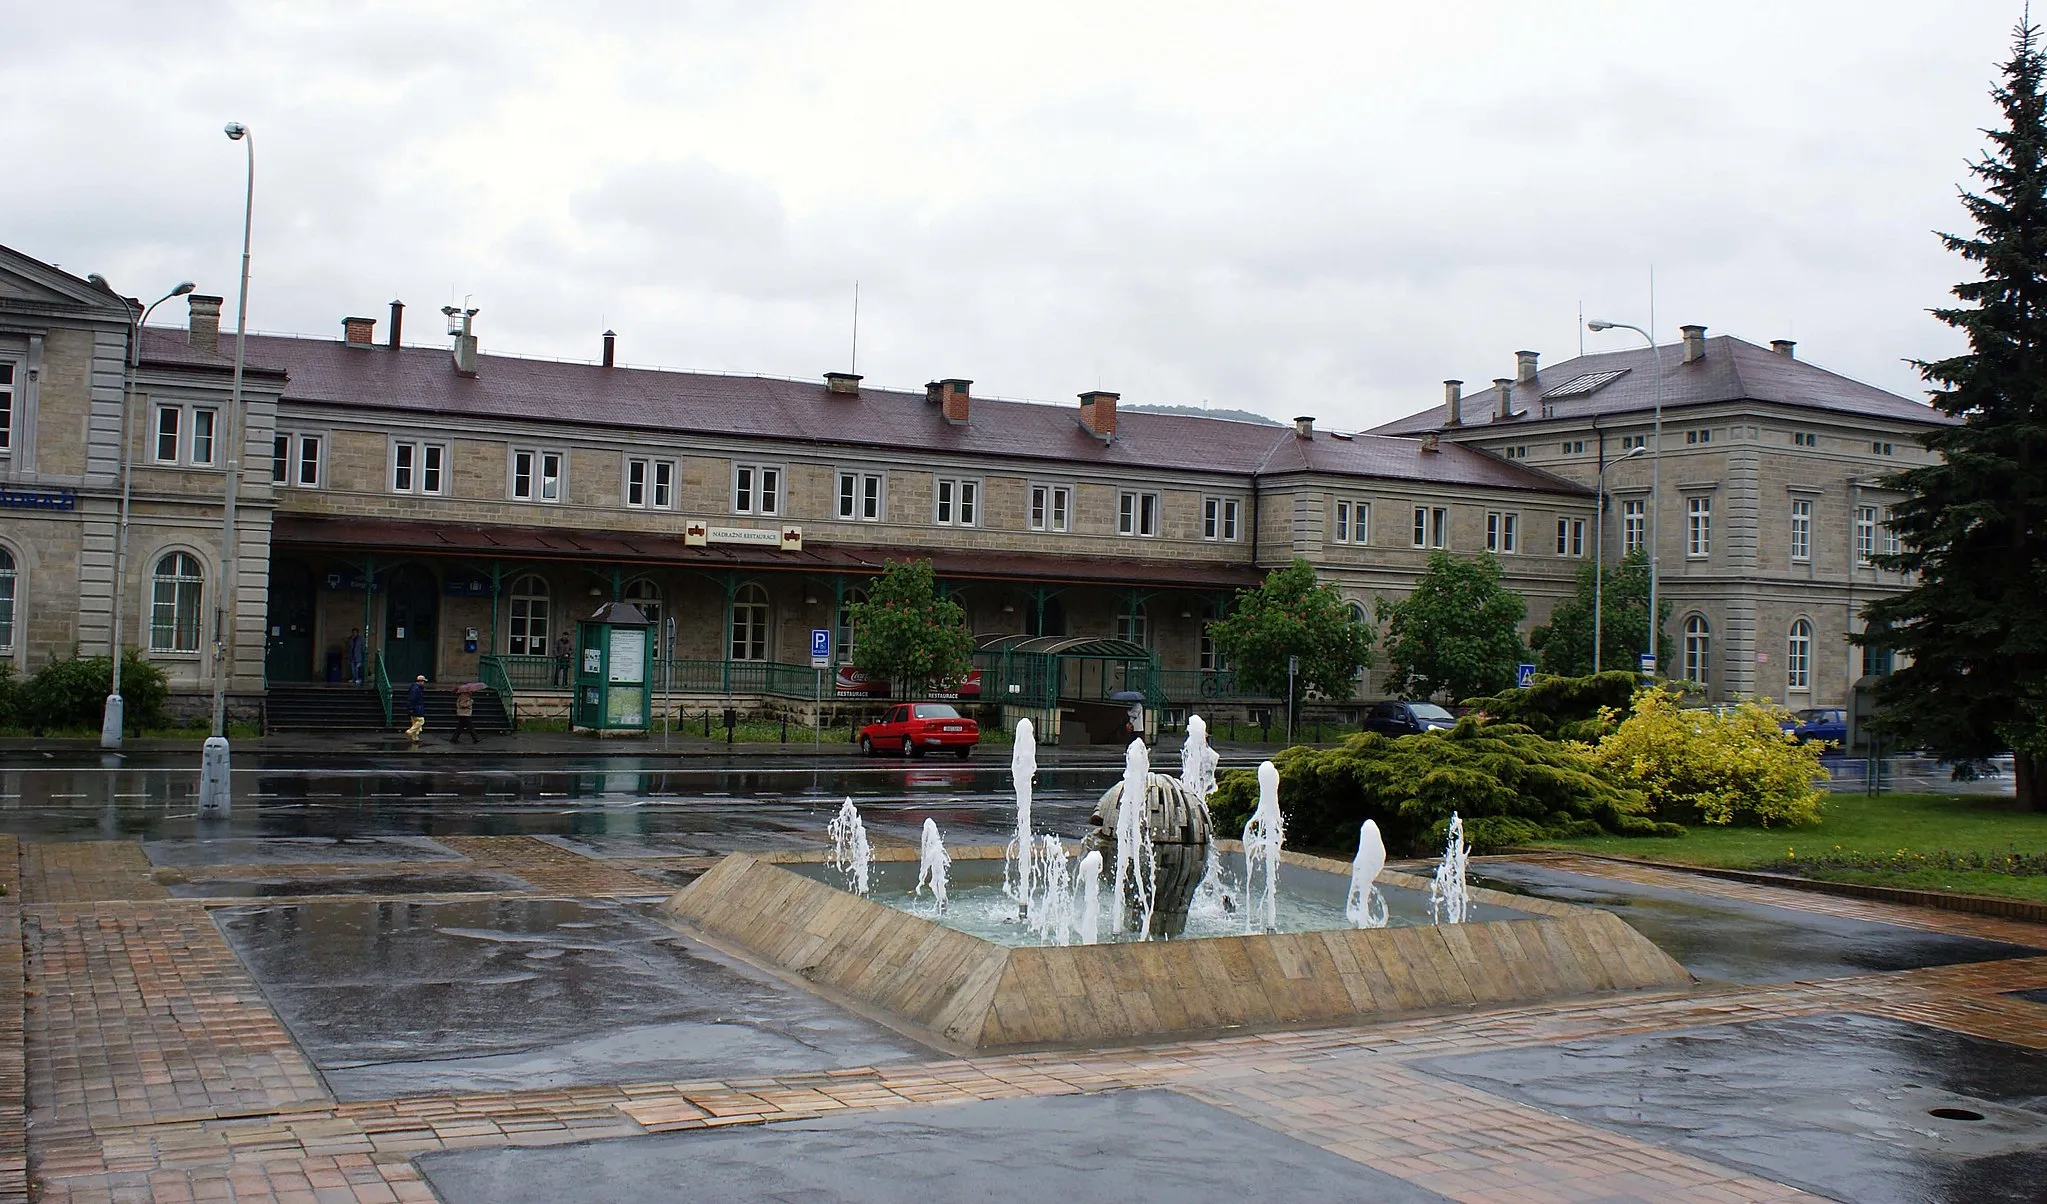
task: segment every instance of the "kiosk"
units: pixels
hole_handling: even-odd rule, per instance
[[[599,733],[648,731],[651,724],[651,679],[653,628],[640,610],[631,603],[613,602],[600,607],[589,619],[579,621],[571,729]]]

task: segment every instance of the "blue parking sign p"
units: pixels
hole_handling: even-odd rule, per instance
[[[1516,684],[1518,688],[1528,688],[1532,685],[1532,681],[1536,668],[1534,663],[1519,663],[1517,669]]]
[[[813,658],[829,658],[831,654],[832,639],[830,629],[812,629],[811,654]]]

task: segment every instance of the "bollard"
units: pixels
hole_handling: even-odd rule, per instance
[[[788,744],[788,719],[786,714],[782,717],[781,726],[780,742],[784,744]]]
[[[712,720],[710,711],[707,709],[704,713],[703,717],[704,727],[704,739],[710,739],[712,732]]]
[[[208,737],[203,745],[198,810],[203,815],[227,815],[231,810],[231,778],[229,742],[222,736]]]
[[[122,746],[124,718],[124,701],[120,693],[108,694],[106,699],[100,743],[102,748],[117,749]]]

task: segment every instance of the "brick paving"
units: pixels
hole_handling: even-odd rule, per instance
[[[136,844],[0,846],[0,1056],[0,1203],[31,1198],[54,1201],[433,1201],[413,1157],[461,1147],[533,1146],[950,1102],[1147,1088],[1173,1089],[1460,1201],[1532,1204],[1582,1200],[1779,1201],[1813,1198],[1753,1176],[1428,1075],[1409,1063],[1438,1054],[1843,1011],[1887,1016],[2047,1049],[2047,1010],[2006,993],[2047,987],[2047,956],[1757,987],[1717,987],[1084,1051],[1046,1052],[752,1078],[334,1101],[219,934],[203,901],[170,900]],[[702,858],[597,859],[525,836],[441,838],[468,861],[421,864],[422,873],[470,867],[507,872],[550,897],[660,894],[666,888],[633,870],[704,869]],[[1558,857],[1554,868],[1917,928],[2047,946],[2047,926]],[[219,867],[218,877],[320,877],[361,867]]]

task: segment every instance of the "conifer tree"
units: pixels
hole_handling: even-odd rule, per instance
[[[1918,365],[1935,407],[1960,421],[1924,437],[1940,462],[1891,475],[1884,483],[1909,495],[1891,513],[1901,550],[1875,559],[1882,568],[1916,574],[1915,587],[1867,607],[1860,645],[1910,657],[1879,686],[1877,730],[1969,768],[2007,748],[2015,755],[2018,796],[2037,811],[2047,806],[2047,538],[2047,100],[2037,27],[2018,26],[2001,84],[1993,90],[2004,124],[1987,132],[1990,148],[1970,167],[1981,188],[1961,195],[1976,228],[1972,235],[1941,235],[1943,242],[1979,272],[1951,290],[1961,304],[1932,312],[1968,337],[1966,353]]]

